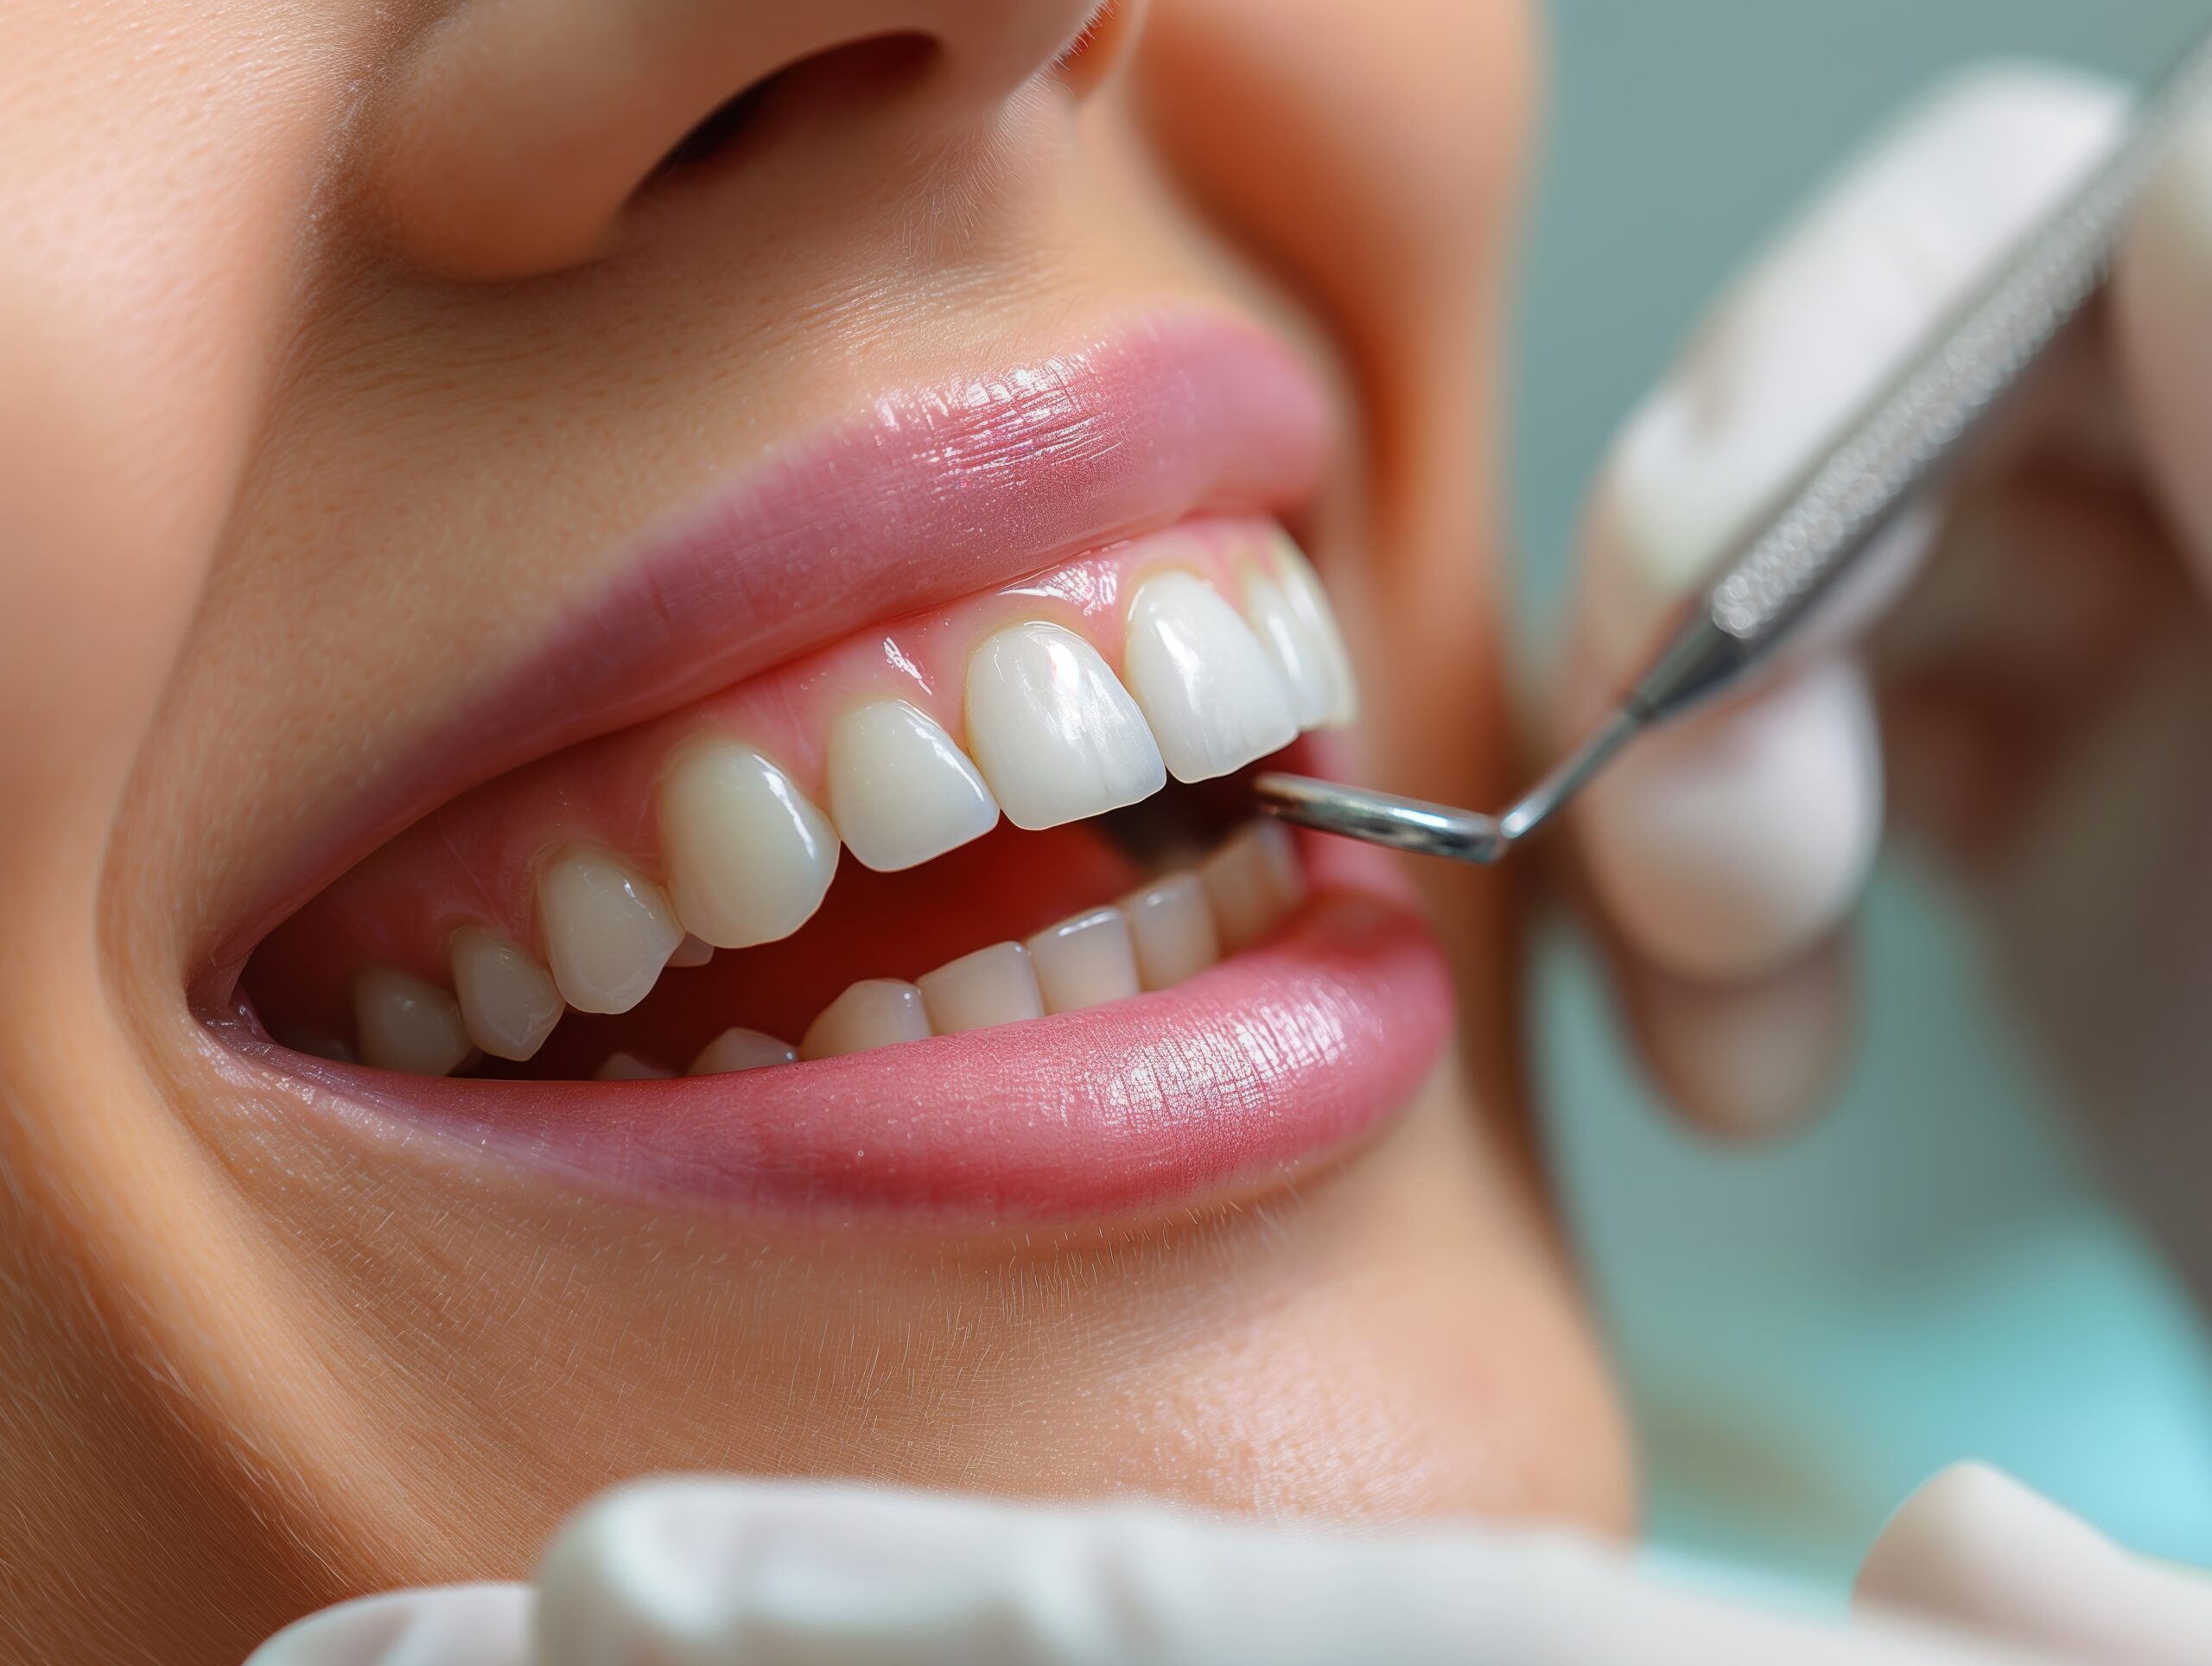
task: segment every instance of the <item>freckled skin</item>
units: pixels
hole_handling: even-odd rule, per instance
[[[1376,774],[1426,796],[1489,803],[1503,786],[1490,388],[1531,63],[1529,18],[1509,0],[1374,0],[1348,32],[1338,0],[1169,0],[1128,9],[1061,75],[1047,67],[1084,7],[941,0],[906,19],[937,48],[815,56],[849,8],[651,0],[666,29],[610,37],[614,0],[377,7],[355,0],[137,0],[130,7],[0,9],[0,1563],[33,1601],[0,1604],[0,1657],[226,1663],[306,1610],[392,1584],[520,1575],[560,1514],[614,1479],[667,1468],[830,1473],[1061,1497],[1137,1490],[1243,1511],[1395,1517],[1472,1510],[1623,1525],[1630,1509],[1624,1440],[1519,1131],[1507,900],[1493,878],[1423,874],[1465,990],[1460,1051],[1370,1149],[1299,1186],[1167,1227],[959,1243],[645,1212],[289,1116],[204,1037],[183,997],[227,919],[397,746],[524,647],[642,525],[791,434],[967,367],[1033,361],[1133,308],[1187,303],[1245,315],[1285,334],[1344,399],[1347,445],[1303,540],[1330,581],[1362,670]],[[635,190],[659,155],[738,87],[796,60],[727,154]]]

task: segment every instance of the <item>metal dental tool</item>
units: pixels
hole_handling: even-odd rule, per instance
[[[2133,120],[2108,157],[2056,212],[2023,240],[2003,270],[1913,359],[1726,563],[1662,637],[1646,668],[1567,758],[1510,808],[1494,816],[1289,774],[1262,774],[1255,784],[1261,807],[1278,817],[1326,832],[1476,863],[1497,862],[1551,817],[1636,734],[1734,684],[1805,629],[1870,546],[1959,448],[1982,414],[2020,378],[2096,291],[2130,209],[2212,92],[2212,30],[2207,30],[2138,105]]]

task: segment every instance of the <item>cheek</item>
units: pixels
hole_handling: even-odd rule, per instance
[[[34,557],[0,565],[0,709],[39,715],[0,731],[0,803],[38,804],[41,813],[0,828],[5,873],[30,875],[67,920],[81,919],[116,805],[189,621],[289,331],[299,256],[341,79],[334,67],[351,21],[246,6],[210,9],[177,0],[148,0],[124,9],[60,9],[10,33],[0,69],[0,107],[10,111],[10,143],[0,149],[0,200],[10,225],[0,270],[0,550]],[[41,912],[14,906],[0,879],[0,911],[22,929]],[[43,977],[9,999],[35,1003],[54,982]]]
[[[1518,171],[1535,57],[1531,21],[1519,0],[1382,0],[1361,6],[1359,27],[1347,29],[1341,0],[1159,0],[1138,66],[1154,130],[1192,186],[1338,313],[1359,319],[1383,296],[1400,307],[1467,308],[1485,288]]]

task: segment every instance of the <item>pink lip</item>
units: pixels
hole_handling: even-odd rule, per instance
[[[620,1192],[776,1215],[899,1220],[966,1228],[1120,1214],[1276,1182],[1351,1143],[1401,1110],[1432,1069],[1450,1031],[1449,974],[1427,930],[1402,906],[1349,889],[1325,892],[1278,938],[1171,990],[1077,1014],[740,1075],[626,1084],[516,1084],[405,1078],[285,1057],[296,1068],[362,1105],[448,1132],[471,1149]]]
[[[364,1110],[453,1131],[477,1148],[620,1190],[779,1211],[867,1211],[971,1224],[1129,1210],[1283,1175],[1356,1138],[1401,1109],[1433,1066],[1449,1033],[1449,978],[1434,943],[1361,849],[1311,846],[1317,897],[1281,935],[1172,990],[1069,1015],[746,1075],[621,1084],[448,1081],[359,1071],[240,1042]],[[1311,499],[1332,437],[1328,405],[1302,366],[1273,338],[1210,317],[1157,318],[1028,367],[880,399],[868,414],[773,458],[661,534],[531,661],[506,673],[302,855],[216,962],[230,970],[196,993],[204,1010],[227,1009],[244,956],[269,927],[345,867],[456,792],[550,751],[666,712],[869,623],[1023,576],[1067,556],[1207,512],[1294,514]]]

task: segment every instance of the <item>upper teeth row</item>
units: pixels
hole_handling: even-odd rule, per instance
[[[1003,815],[1020,828],[1047,828],[1140,801],[1162,787],[1168,773],[1189,783],[1224,775],[1281,747],[1301,730],[1349,722],[1357,700],[1350,664],[1328,602],[1302,556],[1286,537],[1276,542],[1273,575],[1253,563],[1242,570],[1242,612],[1204,579],[1181,569],[1156,571],[1134,588],[1127,610],[1123,682],[1082,635],[1035,618],[1001,626],[975,648],[965,666],[965,749],[916,704],[886,697],[849,709],[835,723],[826,745],[826,812],[760,750],[726,736],[696,736],[677,747],[662,777],[658,807],[666,887],[602,846],[568,846],[540,866],[536,901],[547,961],[486,931],[462,930],[451,944],[451,975],[468,1037],[482,1052],[519,1061],[537,1052],[566,1008],[618,1014],[639,1004],[687,940],[731,949],[775,940],[792,933],[818,908],[834,874],[840,841],[862,864],[884,872],[915,866],[982,835]],[[356,988],[363,1056],[372,1064],[370,997]]]

